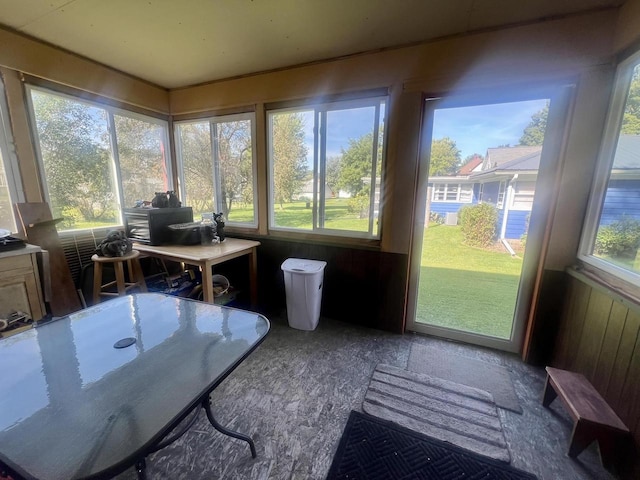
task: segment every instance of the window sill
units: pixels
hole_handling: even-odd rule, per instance
[[[640,311],[640,287],[630,283],[616,276],[585,263],[581,262],[577,265],[567,268],[567,273],[575,278],[602,290],[606,291],[606,293],[627,306]]]
[[[235,229],[231,230],[225,228],[225,232],[229,236],[241,238],[245,237],[258,240],[261,238],[272,240],[281,240],[285,241],[334,246],[372,250],[380,250],[380,239],[368,239],[348,237],[324,235],[301,232],[271,231],[267,235],[260,234],[256,231]]]

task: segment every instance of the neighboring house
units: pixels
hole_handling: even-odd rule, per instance
[[[640,220],[640,135],[621,135],[618,143],[605,198],[601,218],[601,225],[607,225],[625,216],[631,217]]]
[[[529,216],[532,208],[542,146],[523,146],[521,147],[509,147],[489,148],[483,162],[479,164],[476,157],[463,166],[454,176],[431,177],[429,181],[430,199],[430,211],[446,217],[448,213],[457,213],[462,206],[479,203],[491,203],[497,207],[499,215],[497,228],[499,239],[519,239],[527,232]],[[602,224],[608,224],[624,216],[629,216],[640,220],[640,135],[622,135],[617,146],[614,163],[603,207]]]
[[[314,198],[313,185],[314,180],[309,178],[303,185],[301,191],[297,196],[297,199],[301,200],[304,199],[308,199],[310,200]],[[329,185],[325,183],[325,198],[332,198],[336,197],[336,193]]]

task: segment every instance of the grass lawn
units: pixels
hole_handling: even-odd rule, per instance
[[[424,323],[503,338],[510,337],[516,297],[522,265],[522,257],[512,257],[504,250],[485,250],[463,245],[460,226],[432,225],[425,229],[421,262],[421,268],[416,317],[417,322]]]
[[[356,231],[361,232],[367,232],[369,223],[368,218],[360,219],[356,213],[349,212],[348,203],[350,199],[338,198],[326,199],[325,210],[325,223],[324,228],[330,229]],[[312,209],[306,207],[306,202],[296,202],[284,203],[281,209],[280,205],[275,205],[275,222],[278,227],[286,227],[312,230]]]

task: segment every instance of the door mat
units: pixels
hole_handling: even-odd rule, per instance
[[[508,370],[504,367],[457,355],[436,348],[414,343],[411,348],[407,369],[411,371],[429,375],[483,390],[487,391],[492,394],[495,402],[498,407],[510,410],[521,414],[522,410]]]
[[[507,465],[394,424],[352,410],[345,428],[326,480],[351,479],[395,479],[399,480],[418,479],[433,480],[473,479],[536,480],[535,476]]]
[[[460,384],[386,365],[378,364],[374,371],[363,402],[363,411],[376,417],[384,419],[429,436],[451,443],[485,456],[504,462],[510,462],[510,456],[495,403],[489,393]]]

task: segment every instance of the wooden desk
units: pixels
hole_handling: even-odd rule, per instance
[[[253,307],[257,306],[257,253],[256,249],[261,243],[256,241],[231,238],[227,237],[222,243],[209,245],[196,245],[184,246],[180,245],[162,246],[154,246],[134,243],[133,248],[147,255],[164,259],[198,266],[202,273],[203,296],[204,302],[214,303],[212,271],[213,266],[241,256],[248,255],[249,265],[250,293],[250,300]]]
[[[40,320],[46,313],[43,295],[40,284],[40,277],[36,255],[43,251],[40,247],[28,244],[24,247],[0,253],[0,317],[5,317],[12,311],[21,311],[28,314],[34,322]],[[1,332],[0,337],[16,333],[31,327],[27,326]]]

